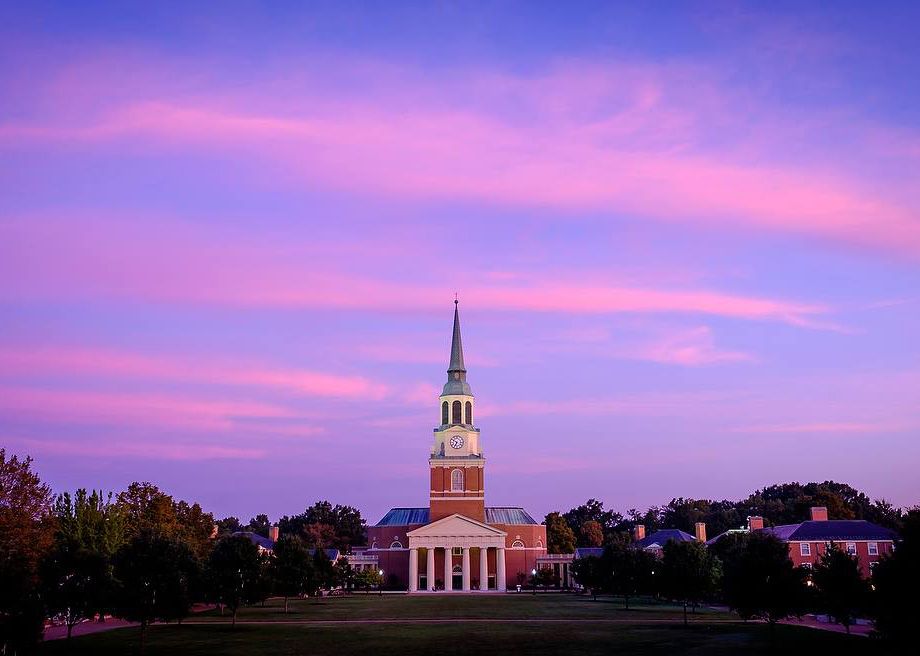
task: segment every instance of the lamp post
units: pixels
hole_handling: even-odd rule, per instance
[[[384,570],[381,569],[377,571],[380,578],[379,585],[378,583],[379,596],[382,596],[382,590],[383,582]]]
[[[532,576],[532,580],[533,594],[535,597],[536,593],[536,575],[537,571],[535,567],[531,572]]]

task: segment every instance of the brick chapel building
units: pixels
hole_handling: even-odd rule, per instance
[[[438,401],[439,425],[433,429],[433,442],[428,458],[429,503],[427,507],[393,508],[375,525],[367,528],[369,547],[358,558],[364,562],[374,561],[391,585],[405,586],[410,592],[442,590],[451,591],[503,591],[516,584],[535,567],[537,557],[546,555],[546,527],[540,524],[521,507],[486,507],[485,502],[485,456],[480,429],[474,425],[475,399],[468,381],[464,362],[457,301],[455,303],[450,360],[447,380]]]

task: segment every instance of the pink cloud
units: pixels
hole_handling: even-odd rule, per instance
[[[708,326],[701,326],[668,335],[649,343],[644,343],[619,349],[613,348],[612,352],[615,356],[662,363],[692,366],[736,362],[752,362],[756,360],[753,355],[738,351],[723,350],[716,347],[713,332]]]
[[[215,88],[210,101],[178,92],[163,81],[145,94],[137,92],[97,106],[87,99],[87,106],[36,124],[0,125],[0,142],[46,139],[75,145],[124,139],[147,148],[203,151],[238,162],[247,177],[266,175],[298,185],[307,183],[408,198],[462,198],[525,207],[599,211],[720,228],[781,231],[920,256],[920,222],[913,198],[899,186],[885,187],[883,177],[863,183],[864,172],[845,168],[841,161],[857,161],[879,130],[873,125],[840,128],[855,132],[850,157],[834,158],[822,144],[808,150],[799,137],[804,125],[824,126],[826,118],[799,115],[794,122],[727,85],[728,72],[689,64],[665,66],[616,61],[604,66],[569,61],[535,78],[475,72],[459,78],[430,80],[417,71],[351,66],[357,78],[383,74],[387,84],[367,86],[366,93],[330,93],[315,72],[290,81],[283,107],[264,100],[277,82],[270,79],[256,80],[249,94],[232,93],[210,73]],[[797,165],[786,161],[776,144],[797,138]],[[95,83],[104,85],[108,71],[102,70]],[[258,161],[258,172],[245,164]],[[309,93],[297,92],[299,82]]]
[[[0,388],[0,409],[10,415],[57,423],[85,422],[112,425],[132,424],[145,427],[176,428],[216,431],[239,428],[238,420],[261,418],[281,419],[298,417],[296,412],[273,404],[243,401],[204,400],[159,395],[59,390],[46,390],[34,388],[7,386]]]
[[[847,433],[870,433],[893,432],[907,430],[907,426],[896,422],[884,421],[857,422],[843,421],[833,421],[829,422],[772,424],[753,425],[734,428],[729,432],[744,433],[761,433],[774,434],[793,433],[828,433],[832,434]]]
[[[233,240],[222,232],[216,234],[190,226],[138,217],[130,222],[97,218],[76,227],[74,222],[44,215],[7,221],[0,295],[15,300],[43,297],[102,296],[120,298],[143,298],[160,302],[214,304],[232,307],[299,307],[399,311],[427,309],[442,301],[451,284],[448,280],[388,280],[377,274],[339,271],[333,262],[322,258],[291,257],[288,245],[250,239]],[[807,327],[826,328],[817,318],[830,310],[822,304],[754,297],[705,289],[659,289],[631,286],[602,274],[571,279],[556,272],[526,274],[512,282],[493,281],[470,271],[463,295],[481,309],[586,314],[629,313],[691,313],[763,321],[778,321]],[[386,345],[374,345],[367,347],[382,353]]]
[[[263,449],[229,447],[195,443],[164,443],[160,442],[142,443],[132,443],[123,441],[108,443],[87,440],[77,443],[72,441],[48,439],[14,439],[7,440],[15,444],[20,444],[29,450],[29,454],[71,455],[81,457],[112,458],[138,458],[180,461],[190,461],[224,459],[234,459],[251,460],[264,458],[268,452]]]
[[[310,371],[275,369],[261,365],[249,365],[240,360],[213,362],[198,359],[163,356],[152,356],[109,349],[35,347],[0,347],[0,367],[6,374],[65,373],[151,380],[189,381],[216,384],[275,388],[297,395],[342,398],[358,398],[381,399],[388,393],[385,385],[357,376],[346,376]]]

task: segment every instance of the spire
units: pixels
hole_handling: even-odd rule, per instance
[[[455,299],[455,308],[453,324],[453,329],[450,360],[448,374],[456,373],[461,373],[461,379],[465,379],[465,375],[466,371],[464,363],[458,309],[458,300]]]

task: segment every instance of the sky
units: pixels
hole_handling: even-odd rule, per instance
[[[427,505],[427,461],[448,362],[454,294],[458,294],[465,356],[487,463],[486,504],[523,506],[536,517],[596,498],[622,513],[682,497],[737,499],[773,482],[838,480],[901,506],[920,504],[920,92],[917,2],[740,3],[476,2],[0,2],[0,447],[27,456],[56,492],[85,487],[117,491],[144,479],[221,516],[293,515],[319,499],[356,506],[373,523],[390,507]]]

